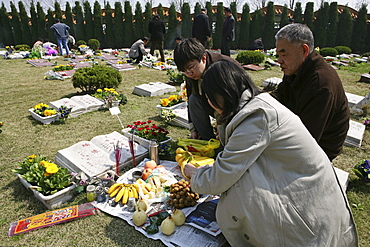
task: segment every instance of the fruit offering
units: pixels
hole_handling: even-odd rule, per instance
[[[175,159],[179,166],[183,175],[186,179],[190,179],[184,174],[184,168],[187,163],[189,163],[195,166],[196,167],[208,165],[214,163],[214,159],[209,157],[197,155],[194,155],[190,152],[183,149],[179,147],[179,148],[176,149],[176,154]]]
[[[121,199],[123,204],[126,204],[128,200],[128,198],[133,197],[136,199],[138,199],[138,185],[134,184],[116,183],[115,183],[108,189],[108,193],[111,198],[115,197],[114,201],[118,203]]]
[[[176,208],[182,208],[187,207],[194,206],[199,198],[199,194],[196,193],[191,190],[190,186],[190,182],[183,179],[176,183],[171,185],[170,191],[170,195],[169,204],[175,207]]]

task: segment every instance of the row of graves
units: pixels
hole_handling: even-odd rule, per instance
[[[188,183],[181,172],[178,162],[159,159],[158,154],[158,144],[139,137],[123,126],[119,118],[120,110],[117,106],[109,109],[112,115],[115,115],[121,124],[122,130],[94,137],[90,140],[82,141],[58,151],[55,156],[55,163],[77,174],[79,179],[88,181],[91,190],[87,190],[88,203],[59,209],[64,202],[72,198],[71,191],[69,196],[59,200],[59,195],[51,196],[53,200],[42,201],[51,211],[12,223],[9,232],[9,236],[16,235],[94,214],[99,210],[123,220],[147,237],[156,240],[160,240],[167,246],[209,246],[214,247],[223,246],[226,242],[215,219],[215,212],[218,200],[218,196],[199,195],[191,191],[187,191]],[[98,110],[104,103],[89,95],[85,95],[57,100],[49,103],[55,108],[65,105],[72,108],[70,117],[77,117],[86,112]],[[168,123],[189,129],[187,101],[179,100],[178,104],[169,107],[157,105],[158,113],[162,118],[170,112],[174,117]],[[152,82],[134,87],[133,93],[140,96],[148,97],[159,96],[170,93],[176,93],[176,88],[166,83],[158,82]],[[365,126],[351,119],[350,128],[345,144],[360,148]],[[368,106],[370,94],[364,97],[347,93],[350,108],[363,110],[364,106]],[[118,65],[122,58],[108,54],[99,59],[105,59],[108,66]],[[272,88],[278,86],[281,81],[277,76],[265,80],[261,86]],[[144,60],[142,64],[151,68],[164,65],[153,61]],[[86,63],[85,58],[76,57],[69,60],[77,63]],[[164,224],[170,214],[176,219],[176,223],[172,222]],[[171,141],[169,137],[159,145],[165,144]],[[26,182],[22,182],[28,188],[33,187]],[[185,202],[174,204],[174,199]],[[174,66],[167,62],[165,66]],[[31,60],[30,64],[38,64]],[[31,224],[37,221],[38,224]],[[52,221],[47,219],[57,219]]]

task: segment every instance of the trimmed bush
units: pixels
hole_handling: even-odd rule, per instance
[[[116,70],[110,67],[100,65],[96,65],[96,66],[77,69],[72,79],[73,87],[75,88],[79,88],[83,91],[95,91],[100,88],[117,88],[121,83],[122,79],[122,75]]]
[[[83,40],[78,40],[76,43],[76,45],[77,47],[81,45],[87,45],[87,43]]]
[[[337,54],[338,56],[338,51],[334,48],[327,47],[325,48],[320,49],[320,54],[324,57],[329,56],[333,56],[334,58]]]
[[[242,64],[258,64],[263,62],[264,60],[264,54],[258,51],[251,51],[247,50],[249,51],[243,51],[239,52],[236,58],[237,61]]]
[[[30,50],[30,46],[26,44],[20,44],[15,46],[15,50],[24,51],[29,51]]]
[[[95,39],[92,39],[88,40],[88,45],[91,49],[96,50],[98,50],[100,48],[100,44],[99,40]]]
[[[351,48],[350,48],[346,46],[337,46],[333,48],[336,49],[339,55],[340,54],[348,54],[352,53],[352,52]]]

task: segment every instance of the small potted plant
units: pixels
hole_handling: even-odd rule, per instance
[[[167,143],[168,142],[172,140],[171,137],[168,136],[169,132],[163,128],[155,124],[150,120],[148,120],[143,122],[141,121],[136,121],[126,126],[128,127],[122,130],[124,135],[128,137],[135,136],[135,140],[141,145],[147,148],[149,148],[150,139],[151,140],[156,139],[159,144]]]
[[[169,76],[169,80],[171,85],[179,85],[185,81],[185,75],[183,73],[179,72],[177,72],[173,69],[167,69],[167,75]]]
[[[120,104],[124,104],[127,102],[127,98],[121,93],[119,93],[113,88],[106,88],[102,89],[97,89],[95,94],[91,95],[105,102],[106,106],[109,108],[116,106],[117,106]]]
[[[370,161],[366,160],[362,160],[352,169],[355,174],[360,178],[364,180],[365,184],[366,183],[370,182]]]
[[[39,121],[43,123],[44,124],[49,124],[56,121],[58,116],[56,110],[48,105],[43,103],[36,104],[33,108],[29,109],[29,111],[34,119]]]
[[[27,189],[31,189],[35,197],[43,203],[47,208],[52,209],[58,207],[65,202],[71,199],[73,194],[73,191],[76,185],[71,181],[72,177],[67,168],[60,167],[53,163],[46,160],[46,157],[34,154],[25,158],[24,162],[19,162],[19,168],[11,170],[16,173],[22,183]]]

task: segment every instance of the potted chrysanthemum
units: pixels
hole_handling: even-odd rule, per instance
[[[43,203],[49,209],[55,208],[72,198],[73,192],[76,185],[71,181],[72,177],[67,168],[60,167],[54,163],[47,161],[46,157],[34,154],[25,158],[25,160],[19,163],[19,168],[11,170],[16,173],[22,183],[27,189],[31,189],[33,192],[35,197]]]

